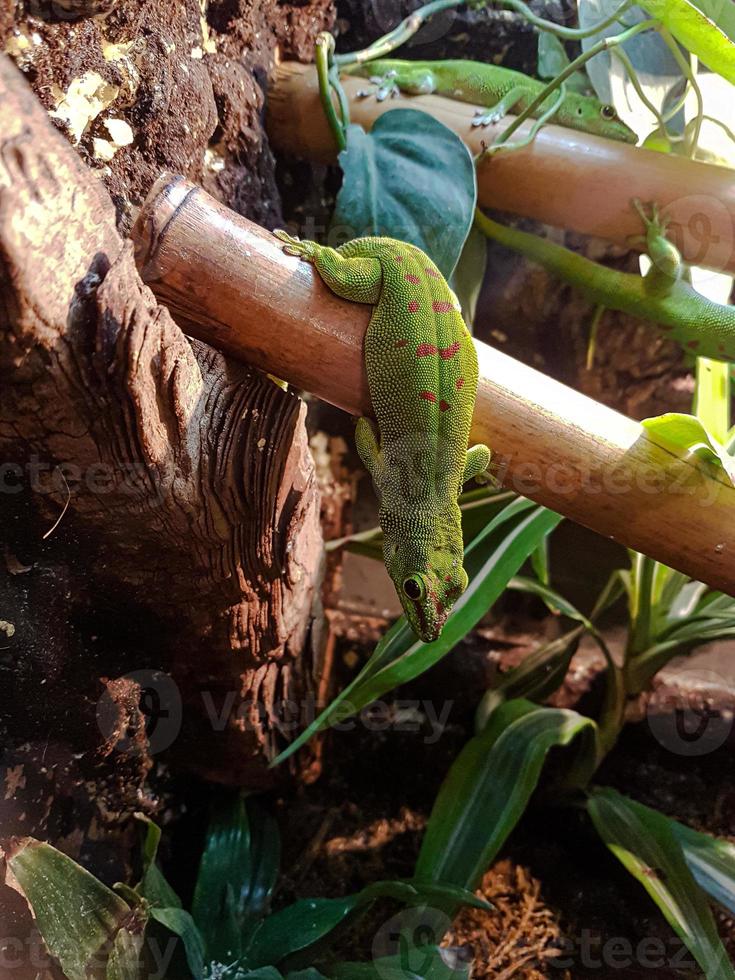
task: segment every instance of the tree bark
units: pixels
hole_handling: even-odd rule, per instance
[[[7,575],[1,618],[6,658],[0,713],[6,751],[0,774],[0,824],[2,832],[58,838],[51,818],[60,796],[80,796],[83,779],[99,780],[88,792],[105,800],[74,828],[86,835],[105,806],[117,814],[157,806],[144,785],[155,755],[192,767],[207,778],[256,788],[274,781],[265,765],[277,747],[280,702],[304,703],[319,672],[312,635],[322,556],[318,493],[304,427],[305,405],[265,377],[186,337],[136,274],[131,244],[118,235],[110,196],[52,126],[16,68],[4,56],[0,60],[0,416],[0,507],[33,532],[33,545],[4,521]],[[42,755],[50,748],[55,765],[43,776]],[[142,692],[151,710],[141,710]]]

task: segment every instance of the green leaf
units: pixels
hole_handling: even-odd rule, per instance
[[[533,701],[544,701],[562,685],[572,658],[585,631],[585,626],[578,626],[560,637],[535,649],[515,667],[503,674],[496,686],[486,691],[477,708],[475,726],[478,733],[484,729],[493,713],[505,702],[517,698],[524,698]]]
[[[142,980],[141,961],[141,954],[144,936],[144,928],[142,924],[133,932],[124,927],[117,933],[110,952],[105,973],[106,980]]]
[[[460,958],[457,950],[429,945],[411,946],[407,945],[397,954],[378,958],[370,962],[344,962],[335,964],[330,971],[332,980],[470,980],[472,963]]]
[[[336,203],[332,224],[333,231],[345,231],[347,239],[370,235],[382,235],[406,241],[422,249],[431,257],[445,277],[449,278],[456,265],[472,224],[476,199],[475,169],[469,150],[458,136],[428,114],[414,109],[394,109],[380,116],[368,134],[355,124],[347,127],[347,148],[338,155],[344,178]]]
[[[540,78],[549,81],[557,77],[569,64],[570,60],[561,40],[553,34],[547,31],[540,31],[538,38],[538,61],[537,72]],[[590,86],[586,76],[583,71],[578,71],[566,80],[567,88],[584,94],[590,92]]]
[[[484,280],[487,263],[487,239],[481,231],[473,225],[470,230],[451,278],[450,284],[459,300],[463,318],[471,331],[475,319],[477,304]]]
[[[251,857],[252,871],[247,895],[243,897],[242,913],[251,918],[265,914],[278,877],[280,863],[281,841],[277,823],[273,816],[253,798],[248,798],[246,805],[249,819],[251,839]]]
[[[422,674],[452,650],[479,621],[504,590],[508,582],[538,544],[561,520],[560,516],[519,497],[506,506],[468,547],[465,553],[465,565],[470,581],[467,589],[457,602],[439,638],[431,643],[424,643],[417,639],[404,617],[400,618],[382,638],[370,659],[357,677],[273,763],[278,764],[294,753],[318,731],[344,720],[392,689]]]
[[[31,906],[38,929],[52,955],[58,960],[68,980],[88,980],[88,967],[104,965],[108,947],[125,924],[130,922],[133,911],[118,895],[66,855],[49,845],[29,838],[16,841],[14,851],[7,857],[7,863]],[[122,937],[117,949],[113,968],[122,971],[127,967],[128,937]]]
[[[204,938],[209,958],[224,964],[241,956],[244,920],[252,913],[259,914],[272,887],[278,867],[278,850],[277,832],[272,823],[263,823],[264,817],[257,817],[263,826],[257,831],[259,841],[255,841],[248,815],[249,807],[239,794],[223,801],[213,808],[192,900],[192,915]]]
[[[725,448],[710,435],[696,416],[679,413],[667,413],[660,416],[644,419],[641,423],[654,443],[684,459],[691,456],[695,456],[713,465],[727,478],[730,483],[735,483],[735,460],[726,452]]]
[[[686,0],[639,0],[639,4],[653,17],[661,21],[679,42],[713,71],[735,85],[735,46],[725,32],[699,8]],[[700,2],[699,6],[719,11],[719,17],[727,10],[727,3],[723,1],[718,3],[708,2]],[[725,13],[726,20],[732,30],[732,13]]]
[[[276,965],[284,959],[323,940],[357,910],[371,903],[378,897],[389,897],[408,902],[415,900],[419,896],[416,890],[409,882],[390,881],[374,883],[356,894],[337,898],[302,899],[264,919],[255,930],[242,962],[245,967],[252,969],[267,965]]]
[[[504,703],[491,717],[487,728],[468,742],[452,766],[441,788],[430,817],[416,867],[416,877],[474,888],[519,820],[537,784],[547,753],[552,747],[569,745],[582,735],[574,767],[577,781],[583,784],[592,772],[596,754],[594,722],[573,711],[539,707],[523,699]]]
[[[142,855],[143,873],[140,881],[134,891],[153,906],[181,908],[182,904],[179,898],[166,880],[156,863],[156,858],[161,836],[161,829],[152,821],[140,813],[135,816],[145,826],[145,835],[142,848]]]
[[[696,831],[674,820],[670,820],[671,827],[682,848],[687,864],[699,886],[731,915],[735,915],[735,846],[729,841],[713,837],[707,834]]]
[[[150,908],[150,916],[182,940],[188,965],[192,975],[197,980],[203,976],[206,958],[206,953],[204,941],[191,915],[181,908]]]
[[[596,829],[604,842],[623,865],[643,886],[695,958],[709,980],[733,980],[735,974],[720,940],[711,911],[687,864],[679,841],[668,818],[623,796],[612,789],[595,789],[588,800],[587,808]]]

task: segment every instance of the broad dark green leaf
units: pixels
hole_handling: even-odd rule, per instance
[[[661,21],[678,41],[713,71],[735,85],[735,46],[723,29],[698,8],[708,8],[715,17],[724,21],[732,31],[734,18],[726,0],[699,0],[697,7],[686,0],[639,0],[639,4],[651,16]]]
[[[467,888],[474,888],[520,818],[537,784],[547,753],[553,746],[568,746],[581,736],[573,766],[579,783],[583,784],[592,772],[596,754],[596,727],[592,721],[572,711],[539,707],[523,700],[506,702],[493,714],[485,730],[468,742],[452,766],[441,788],[430,817],[416,867],[416,878],[455,883]]]
[[[245,802],[241,796],[237,795],[213,807],[208,827],[204,850],[200,862],[192,904],[192,915],[205,943],[209,959],[224,963],[236,960],[241,954],[242,931],[240,913],[251,886],[252,876],[251,841],[250,827]]]
[[[463,317],[471,332],[476,312],[477,303],[484,280],[487,263],[487,240],[484,234],[473,225],[470,230],[458,261],[450,280],[450,284],[460,302]]]
[[[181,908],[151,908],[150,916],[182,940],[188,965],[194,980],[198,980],[203,977],[206,958],[206,953],[204,941],[191,915]]]
[[[707,834],[696,831],[674,820],[670,820],[671,827],[682,848],[687,863],[695,879],[702,889],[731,915],[735,915],[735,846],[729,841],[713,837]]]
[[[253,798],[248,798],[246,805],[250,823],[252,872],[249,889],[243,901],[243,914],[251,918],[259,916],[265,913],[278,877],[281,845],[279,828],[273,816]]]
[[[465,567],[470,579],[468,587],[457,603],[438,640],[428,644],[418,640],[405,619],[401,617],[382,638],[370,659],[358,676],[276,760],[275,765],[289,757],[317,732],[354,714],[390,690],[422,674],[452,650],[479,621],[501,594],[510,580],[538,544],[561,520],[560,516],[519,497],[506,506],[468,547],[465,553]]]
[[[476,197],[475,169],[469,150],[458,136],[428,114],[414,109],[394,109],[380,116],[368,134],[355,124],[347,128],[347,148],[340,153],[339,160],[344,176],[332,221],[332,229],[346,240],[367,235],[392,237],[414,244],[430,256],[447,279],[453,272],[472,224]]]
[[[416,901],[418,891],[408,882],[388,881],[372,884],[357,894],[336,898],[302,899],[264,919],[254,931],[248,948],[242,960],[242,965],[250,969],[268,965],[276,965],[286,958],[320,942],[341,925],[358,909],[367,905],[379,897],[389,897],[406,902]]]
[[[470,980],[472,963],[460,957],[460,950],[429,945],[413,946],[406,944],[398,954],[378,958],[370,962],[344,962],[335,964],[330,971],[332,980],[415,980]]]
[[[89,965],[104,966],[107,947],[131,916],[131,908],[119,896],[70,858],[50,845],[30,838],[25,838],[16,842],[14,851],[8,857],[7,862],[32,908],[38,929],[52,955],[58,959],[68,980],[87,980]],[[122,941],[119,953],[120,969],[124,968],[125,945]]]
[[[709,980],[733,980],[735,973],[720,940],[711,911],[687,864],[680,842],[668,818],[621,795],[615,789],[594,789],[588,801],[587,808],[596,829],[607,846],[623,865],[643,886],[695,958]]]

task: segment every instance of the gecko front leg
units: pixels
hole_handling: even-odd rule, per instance
[[[490,464],[491,457],[491,453],[488,447],[483,444],[479,444],[472,447],[467,451],[464,472],[462,478],[463,484],[477,477],[486,472]]]

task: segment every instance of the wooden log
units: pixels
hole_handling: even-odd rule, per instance
[[[735,183],[730,169],[654,152],[551,125],[544,127],[529,147],[488,158],[478,169],[479,204],[629,246],[629,237],[642,235],[641,221],[631,206],[631,198],[657,202],[670,219],[670,233],[688,263],[735,272]],[[280,65],[269,94],[267,125],[271,141],[281,151],[324,162],[335,162],[337,152],[320,103],[314,67],[286,61]],[[379,103],[373,98],[355,97],[367,80],[343,75],[342,82],[349,101],[352,120],[368,130],[382,114],[399,106],[426,111],[461,136],[474,156],[495,139],[513,117],[483,129],[471,126],[477,107],[438,96],[411,96]],[[527,123],[519,131],[519,136],[528,131]]]
[[[683,460],[652,443],[645,430],[637,423],[476,340],[481,375],[471,441],[490,444],[505,485],[593,529],[725,591],[735,594],[735,489],[724,476],[692,460]],[[136,257],[143,278],[192,333],[229,354],[274,374],[353,414],[371,413],[361,346],[371,309],[336,298],[307,264],[284,254],[278,241],[266,231],[224,207],[191,183],[170,175],[160,179],[143,208],[135,228]]]
[[[266,764],[278,748],[282,708],[307,711],[316,666],[308,639],[323,558],[318,491],[304,424],[305,403],[257,373],[186,337],[136,273],[131,244],[116,231],[114,207],[105,189],[58,132],[12,62],[0,54],[0,459],[0,504],[25,497],[39,515],[42,532],[60,523],[38,557],[38,566],[60,564],[61,623],[70,633],[55,659],[26,611],[37,607],[41,624],[49,614],[45,604],[32,602],[39,571],[13,582],[14,593],[28,580],[29,598],[15,601],[24,626],[15,630],[17,671],[3,680],[3,697],[24,707],[20,741],[28,743],[27,730],[41,733],[18,763],[39,768],[50,737],[79,753],[70,787],[103,778],[137,810],[145,794],[140,787],[158,749],[211,779],[257,787],[274,782]],[[131,688],[160,669],[172,673],[177,705],[159,705],[170,721],[149,731]],[[3,833],[46,835],[46,828],[21,822],[47,818],[50,807],[27,803],[22,790],[3,804]],[[137,741],[128,749],[140,778],[135,787],[123,783],[125,749],[116,746],[115,731],[136,727]],[[38,532],[22,545],[25,564],[41,544]],[[23,663],[33,667],[29,701],[24,698]],[[104,694],[109,702],[99,717],[94,708]],[[4,761],[15,758],[9,736]],[[114,680],[133,671],[127,686]],[[136,721],[125,722],[132,703]],[[41,799],[34,782],[27,793]],[[11,619],[7,598],[2,618]]]

